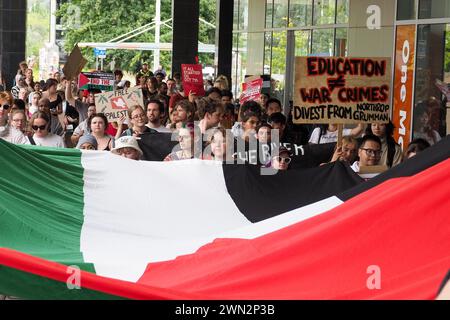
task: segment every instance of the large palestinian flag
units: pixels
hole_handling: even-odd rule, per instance
[[[448,139],[369,182],[364,182],[341,162],[317,168],[280,172],[275,175],[262,175],[258,166],[224,165],[209,161],[194,160],[170,162],[136,162],[103,152],[81,152],[73,150],[16,146],[0,141],[0,293],[24,298],[77,299],[105,298],[173,299],[426,299],[435,297],[441,281],[450,267],[450,194],[448,190],[450,179],[450,143]],[[76,268],[80,268],[79,290],[70,285]],[[379,284],[373,287],[371,270],[376,270]]]

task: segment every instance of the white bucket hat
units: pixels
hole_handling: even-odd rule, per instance
[[[132,136],[123,136],[116,140],[115,141],[115,146],[111,151],[112,153],[117,154],[118,154],[117,150],[128,147],[134,149],[138,151],[141,157],[143,156],[143,153],[138,144],[136,137]]]

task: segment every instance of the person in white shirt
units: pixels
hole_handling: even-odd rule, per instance
[[[95,105],[91,105],[88,109],[88,118],[87,118],[81,122],[79,124],[75,129],[72,136],[71,137],[71,142],[75,145],[77,145],[80,138],[81,137],[90,133],[90,129],[88,126],[88,121],[91,116],[96,113],[96,107]]]
[[[207,130],[220,126],[219,125],[222,120],[224,112],[224,108],[221,102],[210,98],[203,98],[198,100],[197,104],[198,108],[198,114],[200,119],[199,126],[202,134],[206,134]]]
[[[30,127],[34,133],[30,138],[31,144],[39,146],[52,147],[64,148],[65,144],[63,138],[60,136],[53,134],[49,132],[50,123],[50,119],[47,113],[38,111],[33,115],[30,121]]]
[[[337,142],[338,134],[338,124],[328,124],[328,127],[320,126],[314,129],[311,135],[309,142],[311,144],[321,144],[332,143]],[[352,136],[356,138],[363,132],[364,128],[364,124],[357,124],[359,125],[352,129],[343,129],[343,136]]]
[[[378,165],[380,161],[381,157],[381,140],[375,135],[368,134],[363,137],[358,151],[359,161],[355,161],[351,167],[356,173],[359,173],[361,167],[374,166]]]
[[[29,142],[25,135],[19,130],[18,130],[13,127],[8,125],[9,113],[11,110],[12,99],[10,95],[6,92],[0,92],[0,138],[8,142],[15,144],[29,144]]]
[[[146,113],[148,120],[146,126],[159,132],[164,133],[171,133],[171,130],[162,125],[161,122],[164,116],[164,106],[162,102],[158,100],[154,99],[151,99],[147,104],[147,109]]]

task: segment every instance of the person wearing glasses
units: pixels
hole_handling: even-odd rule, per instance
[[[380,138],[374,135],[368,134],[362,138],[360,146],[358,151],[359,161],[355,161],[351,167],[356,173],[359,173],[361,167],[372,166],[379,165],[381,157],[382,152],[381,147],[381,142]]]
[[[292,160],[291,156],[292,156],[288,149],[284,147],[280,147],[279,149],[278,156],[276,156],[272,157],[271,166],[273,169],[278,170],[285,171],[289,169],[289,166]]]
[[[95,137],[89,134],[87,134],[80,137],[76,146],[77,149],[84,150],[97,150],[98,145],[97,141]]]
[[[19,130],[8,124],[9,116],[11,109],[11,105],[13,101],[11,94],[7,92],[0,92],[0,138],[8,142],[15,144],[28,144],[30,143],[25,135]]]
[[[26,115],[24,110],[16,109],[12,111],[11,112],[10,123],[11,127],[12,127],[20,131],[25,134],[26,130],[27,120]]]
[[[115,137],[117,139],[124,136],[130,136],[139,137],[145,133],[154,133],[158,131],[152,129],[147,126],[148,119],[143,107],[138,105],[134,105],[129,108],[128,111],[129,120],[131,125],[127,130],[123,131],[124,118],[122,117],[118,122],[118,130]]]
[[[366,128],[366,134],[372,134],[380,138],[381,144],[381,148],[382,152],[379,164],[384,165],[390,168],[402,162],[403,158],[403,153],[400,145],[396,143],[393,137],[394,129],[394,124],[390,121],[385,124],[373,123]]]
[[[47,113],[39,111],[34,114],[33,115],[30,120],[30,130],[33,134],[29,138],[32,145],[42,146],[46,147],[50,147],[65,148],[64,140],[61,136],[53,134],[49,131],[50,127],[50,119]]]

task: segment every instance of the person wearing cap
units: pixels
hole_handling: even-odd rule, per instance
[[[122,136],[115,141],[115,148],[110,151],[114,154],[116,154],[126,158],[134,160],[140,160],[143,155],[143,153],[138,144],[136,137],[130,136]]]
[[[154,75],[152,71],[148,69],[148,64],[147,62],[143,62],[142,67],[142,69],[137,73],[137,77],[138,79],[142,77],[147,77],[145,78],[153,77]]]
[[[77,149],[86,150],[97,150],[98,146],[98,145],[97,141],[95,137],[89,134],[81,136],[76,147]]]
[[[287,148],[283,147],[279,147],[279,155],[277,156],[273,156],[272,158],[271,167],[276,170],[281,170],[283,171],[288,170],[290,164],[292,159],[291,156],[292,156],[290,152]]]

